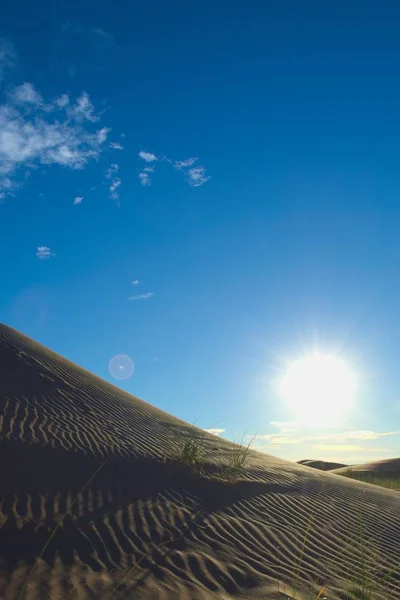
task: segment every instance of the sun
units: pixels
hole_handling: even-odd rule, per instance
[[[329,425],[342,418],[352,407],[355,399],[357,388],[356,376],[346,361],[334,355],[316,352],[288,363],[284,374],[280,381],[280,394],[286,403],[293,417],[305,425]]]

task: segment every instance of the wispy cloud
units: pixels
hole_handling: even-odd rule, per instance
[[[155,169],[153,166],[146,166],[138,175],[139,180],[142,186],[146,187],[151,185],[151,181],[150,176],[151,173],[154,173]]]
[[[154,296],[155,294],[152,292],[148,292],[138,295],[130,296],[128,299],[132,301],[147,299],[148,299]]]
[[[111,52],[114,45],[114,37],[102,28],[83,24],[78,22],[68,21],[62,24],[61,29],[56,37],[51,56],[52,67],[63,73],[64,69],[71,79],[82,74],[96,74],[103,73],[111,68],[111,61],[107,60]]]
[[[10,95],[13,101],[17,104],[26,104],[39,105],[39,106],[43,104],[43,99],[41,95],[35,88],[33,84],[28,82],[27,82],[15,87],[12,91]]]
[[[199,165],[195,167],[193,165],[197,164],[198,159],[193,156],[191,158],[187,158],[183,160],[177,160],[174,162],[169,161],[172,165],[177,171],[181,171],[186,175],[186,180],[190,186],[194,187],[198,187],[203,184],[207,182],[210,178],[205,168]]]
[[[97,27],[91,27],[91,32],[98,38],[99,44],[103,46],[104,47],[111,47],[114,43],[114,37],[110,34],[102,29]]]
[[[206,168],[200,165],[194,166],[198,160],[196,157],[191,157],[183,160],[173,161],[165,156],[161,157],[149,152],[141,150],[137,156],[148,163],[152,163],[156,161],[165,162],[176,170],[184,174],[185,177],[190,186],[195,187],[201,186],[211,178],[207,173]],[[138,175],[139,180],[142,186],[147,187],[151,184],[149,173],[154,172],[154,167],[152,166],[141,170]]]
[[[138,156],[143,160],[149,163],[154,162],[158,160],[158,158],[155,154],[148,152],[142,150],[142,151],[139,152]]]
[[[357,445],[341,444],[320,444],[314,446],[317,450],[330,453],[338,454],[342,454],[350,452],[357,452],[362,451],[363,455],[364,453],[373,454],[377,453],[379,454],[383,452],[388,453],[393,453],[393,450],[386,448],[374,448]]]
[[[204,431],[214,435],[219,436],[226,431],[222,428],[210,428],[208,429],[204,429]]]
[[[86,120],[91,122],[95,122],[99,120],[99,116],[95,114],[94,107],[87,93],[83,92],[78,98],[75,104],[70,107],[67,111],[70,118],[74,119],[78,122],[82,122]]]
[[[173,165],[175,169],[180,170],[185,169],[191,167],[196,163],[198,159],[193,157],[183,160],[174,162]]]
[[[83,201],[83,197],[78,196],[74,198],[73,203],[74,205],[78,205],[79,204]]]
[[[41,95],[32,83],[25,83],[11,90],[6,102],[0,106],[0,198],[11,194],[18,188],[18,177],[21,173],[22,179],[38,166],[58,165],[76,170],[84,168],[89,161],[97,159],[100,155],[110,130],[104,127],[91,131],[89,125],[98,120],[88,94],[84,91],[75,103],[71,104],[67,96],[63,95],[51,103],[45,103]]]
[[[290,433],[285,434],[281,433],[279,434],[271,434],[261,435],[257,434],[254,436],[252,436],[252,439],[259,440],[268,441],[271,445],[282,444],[299,444],[305,442],[307,438],[295,436]]]
[[[115,178],[109,186],[110,198],[118,203],[119,203],[119,188],[121,184],[122,183],[120,178]]]
[[[106,174],[106,179],[110,180],[109,187],[109,197],[113,200],[119,205],[119,189],[121,185],[121,179],[117,175],[119,168],[119,164],[114,163],[107,169]]]
[[[109,146],[111,149],[122,150],[124,149],[124,146],[118,142],[110,142]]]
[[[271,445],[263,444],[261,445],[253,444],[252,443],[251,447],[253,450],[264,453],[270,453],[274,454],[278,450],[282,447],[279,445],[269,444]]]
[[[5,72],[9,69],[14,67],[16,63],[16,54],[13,45],[8,41],[4,39],[0,39],[0,81],[1,81]]]
[[[194,167],[189,169],[187,175],[189,184],[193,187],[197,187],[202,185],[208,181],[211,177],[206,175],[206,170],[203,166]]]
[[[132,285],[139,285],[140,281],[137,279],[133,281],[132,280]]]
[[[36,251],[36,255],[39,259],[44,260],[48,259],[55,256],[55,253],[51,251],[49,247],[45,246],[38,246]]]
[[[142,186],[147,187],[145,186],[150,186],[151,183],[150,178],[148,173],[143,171],[144,172],[140,172],[138,175],[139,180]]]
[[[55,103],[59,108],[63,108],[67,106],[70,102],[69,96],[65,93],[56,98]]]
[[[90,43],[94,44],[102,48],[108,48],[114,45],[114,38],[112,35],[101,28],[92,26],[92,27],[76,22],[68,21],[64,23],[62,28],[64,33],[67,37],[63,42],[65,43],[70,35],[70,37],[78,36],[86,39]]]
[[[312,439],[317,440],[343,441],[354,440],[376,440],[384,437],[396,435],[400,435],[400,431],[386,432],[376,432],[368,430],[356,430],[352,431],[347,431],[343,432],[326,434],[327,435],[316,436]]]
[[[286,433],[296,431],[298,427],[298,424],[294,421],[272,421],[270,424],[279,430],[283,433]]]
[[[119,170],[119,165],[116,163],[112,163],[106,172],[106,177],[107,179],[111,179],[114,177],[115,177]]]
[[[369,452],[382,451],[385,449],[364,446],[352,445],[347,442],[354,441],[362,441],[371,442],[385,437],[400,435],[400,431],[386,432],[376,432],[368,430],[356,430],[339,432],[335,433],[327,431],[325,433],[317,434],[307,431],[300,431],[290,423],[278,422],[272,423],[280,429],[280,433],[274,434],[257,434],[247,438],[255,440],[254,449],[261,451],[270,451],[289,446],[302,445],[313,448],[317,452],[328,452],[332,453],[337,452],[341,454],[348,452],[358,451]],[[259,440],[262,444],[258,444]]]
[[[186,177],[186,179],[190,186],[197,187],[202,185],[207,182],[211,178],[206,173],[205,167],[198,165],[199,166],[194,166],[198,159],[199,158],[192,157],[187,159],[173,162],[172,164],[175,169],[184,173]]]

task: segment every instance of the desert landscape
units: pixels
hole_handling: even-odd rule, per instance
[[[5,325],[0,327],[0,362],[1,366],[0,597],[7,600],[110,599],[262,599],[347,600],[400,599],[400,492],[352,479],[356,472],[373,472],[397,479],[400,459],[365,465],[342,466],[315,460],[293,463],[234,444],[188,424],[116,388]]]

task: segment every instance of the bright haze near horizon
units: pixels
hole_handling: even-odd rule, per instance
[[[398,2],[355,1],[209,2],[83,2],[4,2],[0,14],[0,256],[1,276],[0,319],[123,389],[180,418],[229,439],[253,439],[253,448],[288,460],[317,459],[347,463],[366,462],[400,456],[399,310],[400,302],[400,172],[399,165],[400,47]]]

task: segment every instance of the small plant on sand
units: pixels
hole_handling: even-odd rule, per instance
[[[204,456],[204,447],[201,441],[194,438],[190,438],[184,440],[180,445],[178,451],[176,455],[176,459],[182,464],[190,467],[196,470],[196,471],[201,470],[201,463]]]
[[[223,467],[221,476],[222,480],[229,484],[233,484],[237,482],[248,460],[251,445],[255,436],[254,436],[246,446],[241,443],[234,443],[229,456],[229,461],[227,465]]]

